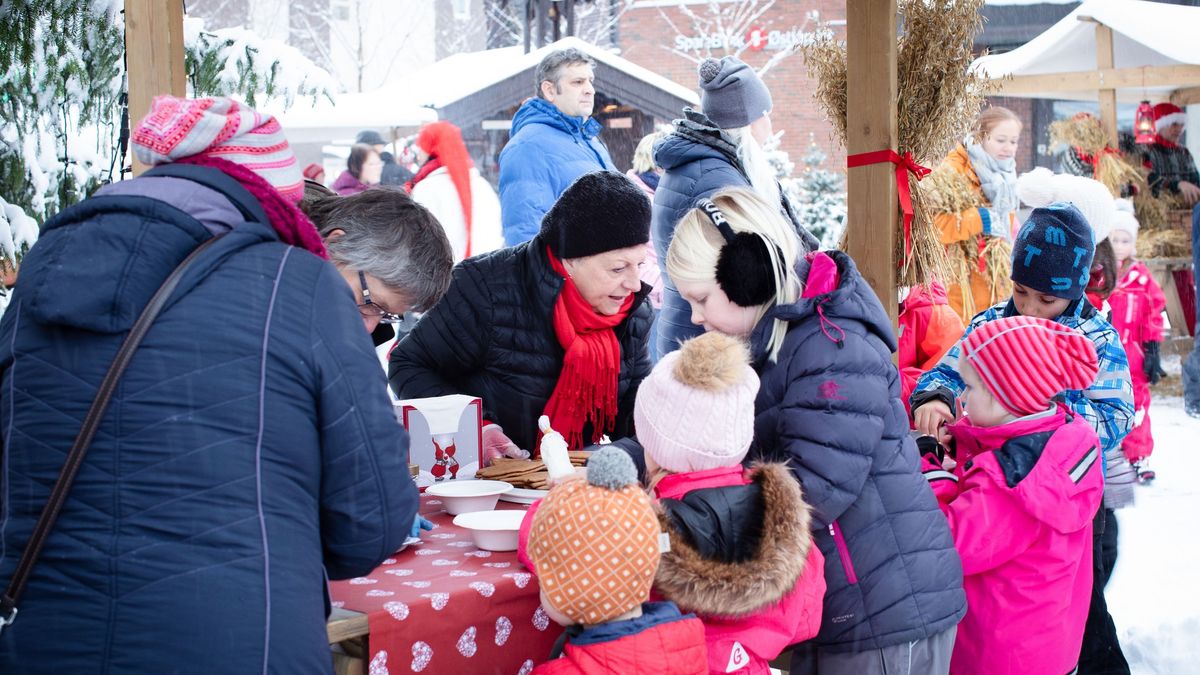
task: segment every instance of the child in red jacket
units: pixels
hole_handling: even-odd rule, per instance
[[[586,480],[570,479],[552,488],[529,520],[526,552],[539,581],[542,606],[550,617],[565,627],[566,646],[532,671],[536,675],[653,673],[657,675],[692,675],[705,672],[707,665],[703,624],[693,615],[683,615],[672,602],[646,602],[660,560],[660,527],[648,497],[638,484],[636,467],[626,453],[611,447],[595,452],[589,462]]]
[[[1073,672],[1079,660],[1092,587],[1092,522],[1103,494],[1099,439],[1087,420],[1054,399],[1061,391],[1085,388],[1098,373],[1096,350],[1086,336],[1061,324],[1029,316],[1014,316],[980,324],[961,344],[960,372],[966,384],[964,417],[947,428],[956,444],[957,465],[951,475],[925,455],[926,474],[948,518],[963,567],[968,612],[958,627],[950,668],[951,675],[1014,675]]]
[[[900,304],[898,320],[898,366],[901,378],[902,400],[909,413],[909,399],[921,375],[935,366],[946,352],[959,340],[965,330],[962,320],[949,304],[945,287],[940,282],[934,281],[927,286],[919,285],[910,288],[908,294]]]
[[[1148,461],[1154,447],[1148,410],[1151,400],[1150,385],[1157,383],[1161,375],[1159,347],[1163,336],[1163,311],[1166,303],[1163,291],[1153,279],[1145,265],[1134,257],[1138,227],[1131,203],[1120,198],[1117,202],[1118,211],[1110,238],[1119,271],[1118,282],[1108,301],[1112,311],[1111,322],[1118,334],[1128,356],[1134,396],[1135,415],[1133,428],[1123,441],[1122,450],[1137,471],[1138,482],[1146,483],[1154,479],[1155,474],[1149,467]]]
[[[784,464],[764,464],[746,470],[742,464],[753,437],[754,403],[760,381],[749,363],[749,351],[741,340],[714,331],[685,342],[679,349],[663,357],[640,386],[634,410],[638,438],[644,446],[647,475],[658,502],[659,518],[670,539],[670,550],[663,554],[655,581],[655,591],[703,620],[707,643],[709,673],[767,674],[770,662],[789,646],[815,636],[820,628],[825,585],[823,556],[812,540],[808,505],[803,501],[800,486]]]

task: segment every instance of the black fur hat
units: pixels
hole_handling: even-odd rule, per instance
[[[649,239],[651,208],[649,200],[641,189],[622,174],[608,171],[598,171],[581,175],[562,194],[543,218],[539,237],[560,260],[588,256],[647,243]]]

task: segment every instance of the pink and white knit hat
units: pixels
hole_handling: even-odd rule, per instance
[[[1019,417],[1046,410],[1051,399],[1060,392],[1085,389],[1093,383],[1098,373],[1098,362],[1095,347],[1089,339],[1076,330],[1054,322],[1034,317],[1013,316],[982,324],[962,341],[962,355],[975,370],[986,387],[1005,410]]]
[[[759,378],[749,364],[749,352],[740,340],[715,332],[710,332],[683,343],[679,349],[663,357],[639,387],[635,404],[634,417],[638,440],[643,445],[646,455],[660,467],[674,473],[694,472],[737,465],[745,458],[753,437],[754,403],[759,387]]]
[[[297,161],[277,120],[270,115],[258,112],[227,97],[189,99],[163,95],[155,97],[150,112],[133,131],[132,138],[134,153],[141,162],[151,166],[168,163],[190,157],[205,156],[227,160],[244,166],[268,182],[289,201],[298,202],[303,198],[303,179]]]

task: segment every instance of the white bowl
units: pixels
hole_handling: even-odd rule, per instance
[[[470,531],[475,545],[481,549],[491,551],[513,551],[517,549],[519,528],[526,513],[524,510],[494,510],[465,513],[456,516],[453,521],[455,525]]]
[[[447,513],[454,515],[477,511],[488,511],[494,509],[500,495],[512,490],[513,486],[507,482],[487,480],[456,480],[432,485],[425,489],[425,494],[440,497]]]

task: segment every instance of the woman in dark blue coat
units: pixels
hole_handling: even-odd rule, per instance
[[[789,224],[753,192],[735,189],[721,192],[681,219],[666,259],[668,272],[691,309],[691,320],[699,327],[748,339],[762,383],[755,404],[755,436],[750,459],[789,463],[812,509],[813,536],[825,557],[826,592],[821,630],[814,640],[794,650],[792,673],[947,673],[956,625],[965,612],[961,565],[944,518],[921,471],[900,396],[898,374],[890,356],[897,346],[885,311],[848,256],[840,252],[801,254],[802,246]]]
[[[356,298],[325,254],[315,228],[288,200],[300,197],[287,170],[290,153],[275,121],[225,99],[190,101],[160,97],[154,106],[173,106],[157,129],[178,123],[184,141],[173,147],[144,123],[133,137],[143,162],[180,161],[114,185],[51,220],[24,261],[21,280],[0,325],[0,428],[4,441],[0,527],[0,583],[7,583],[113,356],[135,319],[172,269],[200,244],[219,236],[183,277],[126,369],[20,602],[16,620],[0,633],[0,672],[333,673],[325,626],[327,580],[364,575],[400,547],[414,520],[417,493],[407,470],[407,437],[395,419]],[[202,136],[223,128],[237,131],[229,143],[260,144],[261,154],[239,164],[219,159],[220,142]]]
[[[701,200],[722,189],[738,187],[752,189],[768,202],[779,205],[779,212],[788,218],[808,249],[814,251],[819,243],[796,220],[790,204],[783,194],[762,146],[773,134],[769,113],[772,106],[770,91],[752,68],[734,57],[704,60],[699,69],[699,86],[702,91],[702,112],[684,109],[684,118],[676,121],[674,132],[655,146],[655,163],[665,170],[654,197],[652,236],[659,262],[664,259],[678,221]],[[681,342],[702,332],[688,320],[688,307],[669,278],[664,278],[662,307],[654,328],[652,355],[655,360],[677,348]]]

